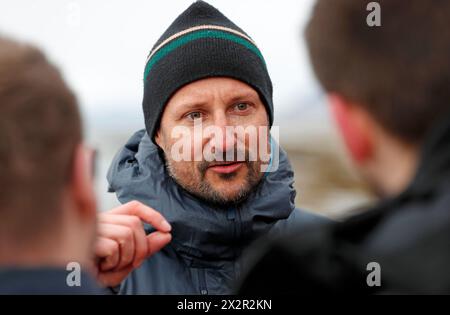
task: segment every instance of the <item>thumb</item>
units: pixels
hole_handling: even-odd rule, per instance
[[[157,231],[152,233],[146,236],[147,240],[148,248],[147,257],[148,257],[159,251],[171,241],[172,237],[170,233],[166,233]]]

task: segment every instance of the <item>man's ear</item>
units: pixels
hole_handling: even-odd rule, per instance
[[[96,203],[93,176],[94,170],[92,169],[94,166],[93,164],[94,152],[86,148],[80,143],[75,150],[73,160],[71,182],[71,194],[74,199],[73,201],[82,219],[91,220],[96,218]]]
[[[163,148],[162,143],[163,145],[162,141],[162,137],[160,129],[156,132],[154,140],[156,144],[161,148]]]
[[[334,118],[338,126],[347,148],[350,153],[352,158],[356,163],[361,164],[373,157],[373,147],[374,141],[373,137],[372,122],[366,111],[360,107],[354,105],[338,94],[330,94],[328,97],[332,115]]]

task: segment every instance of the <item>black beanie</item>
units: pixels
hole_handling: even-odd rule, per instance
[[[193,4],[176,19],[156,43],[148,56],[144,74],[144,88],[143,107],[146,129],[152,141],[159,127],[161,117],[165,106],[173,94],[183,86],[198,80],[210,77],[229,77],[243,82],[254,88],[259,94],[266,108],[271,126],[273,122],[272,85],[263,56],[251,38],[237,26],[216,9],[204,1],[198,1]]]

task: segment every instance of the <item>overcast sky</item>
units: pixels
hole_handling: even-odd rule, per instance
[[[83,110],[88,141],[101,151],[97,184],[101,209],[109,209],[118,203],[113,194],[104,194],[107,186],[105,175],[113,154],[120,148],[131,133],[144,126],[141,106],[143,85],[142,78],[147,54],[155,42],[177,16],[191,4],[193,0],[89,0],[0,0],[0,33],[31,42],[44,49],[47,54],[62,70],[65,77],[77,94]],[[212,4],[253,37],[265,56],[274,86],[275,124],[280,126],[280,133],[298,141],[300,136],[315,139],[307,133],[307,129],[325,128],[330,125],[324,118],[327,114],[319,105],[321,92],[311,72],[303,40],[302,31],[309,15],[313,0],[209,0]],[[123,140],[113,136],[117,133],[122,133]]]
[[[66,78],[78,95],[81,104],[85,112],[96,117],[105,112],[114,113],[127,112],[141,115],[142,86],[142,75],[147,54],[155,42],[175,18],[194,1],[190,0],[170,0],[166,1],[140,0],[125,1],[121,0],[0,0],[0,32],[4,34],[32,42],[45,50],[50,57],[63,71]],[[302,30],[310,13],[313,0],[279,0],[275,1],[247,0],[212,0],[208,2],[216,7],[253,37],[265,56],[274,85],[276,117],[291,112],[293,106],[307,106],[310,99],[318,94],[318,89],[310,68],[303,41]]]

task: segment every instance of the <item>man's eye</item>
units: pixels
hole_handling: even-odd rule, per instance
[[[246,111],[244,110],[248,109],[249,105],[246,103],[240,103],[236,105],[235,108],[239,111]]]
[[[198,112],[193,112],[191,113],[190,113],[186,116],[191,120],[197,120],[202,118],[202,113]]]

